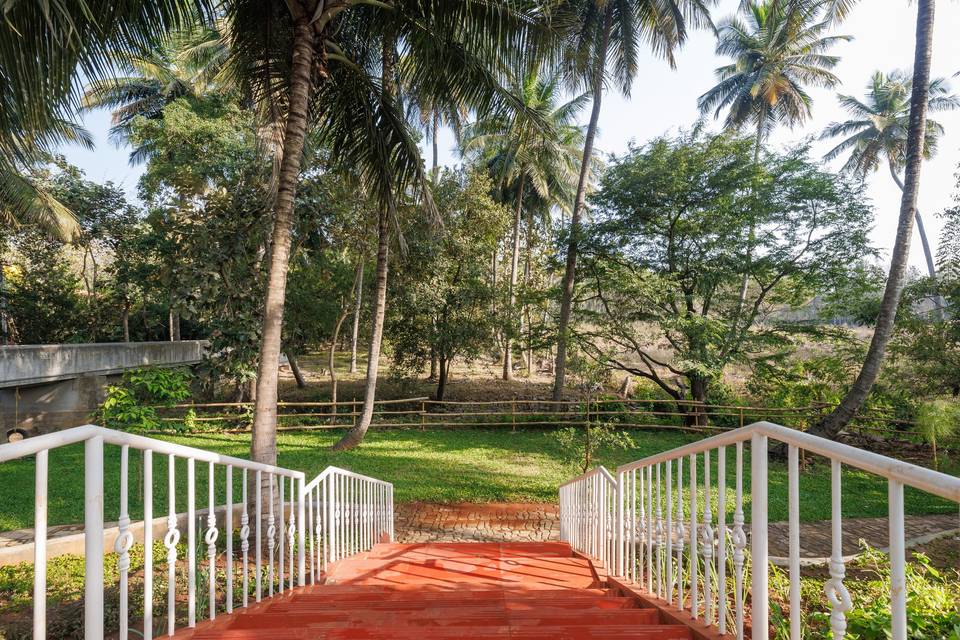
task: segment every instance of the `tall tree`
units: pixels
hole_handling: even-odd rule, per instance
[[[849,95],[839,95],[840,103],[851,117],[848,121],[831,123],[823,132],[821,139],[840,137],[845,138],[825,155],[826,160],[832,160],[844,154],[850,153],[843,169],[863,178],[878,170],[881,164],[886,164],[892,178],[902,193],[904,184],[900,176],[906,162],[907,134],[909,126],[910,98],[912,91],[912,77],[901,70],[886,74],[876,71],[871,78],[864,101]],[[951,110],[960,108],[960,97],[951,93],[947,81],[942,77],[931,81],[928,88],[928,112]],[[922,157],[928,161],[935,154],[944,129],[940,122],[927,118],[923,144]],[[929,278],[936,279],[936,269],[920,211],[915,209],[915,219],[923,250]]]
[[[512,340],[517,331],[516,293],[518,282],[520,246],[524,208],[530,201],[529,192],[533,193],[539,201],[562,206],[573,191],[577,178],[577,162],[583,143],[583,132],[575,123],[576,117],[589,98],[586,93],[561,103],[562,83],[559,73],[544,75],[532,72],[513,84],[511,89],[520,99],[523,108],[511,108],[488,114],[466,128],[461,150],[468,157],[487,166],[497,185],[501,201],[510,201],[513,211],[510,272],[503,343],[503,380],[511,380],[513,375]]]
[[[572,85],[578,89],[588,89],[592,100],[592,109],[584,141],[577,188],[571,216],[564,274],[562,282],[553,395],[554,399],[562,398],[565,380],[569,329],[575,284],[578,247],[581,239],[583,214],[603,94],[608,85],[613,84],[624,96],[629,96],[637,70],[640,42],[647,42],[654,53],[665,58],[671,67],[675,67],[674,52],[686,39],[688,26],[697,27],[712,26],[708,9],[712,0],[569,0],[561,5],[560,11],[568,14],[563,18],[573,25],[566,51],[566,67]]]
[[[896,237],[891,258],[891,264],[874,332],[862,368],[850,389],[835,409],[809,431],[814,434],[832,438],[856,415],[879,375],[888,343],[892,334],[905,279],[915,216],[926,130],[926,118],[929,95],[935,0],[918,0],[916,40],[904,169],[904,185]]]

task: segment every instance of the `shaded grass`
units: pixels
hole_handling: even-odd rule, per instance
[[[514,433],[504,429],[412,430],[371,431],[361,448],[348,452],[333,452],[328,449],[341,435],[340,431],[281,433],[278,438],[279,466],[304,471],[309,479],[331,464],[395,483],[395,501],[476,502],[556,502],[558,485],[577,474],[575,466],[565,459],[552,430],[521,429]],[[50,452],[49,521],[51,525],[77,523],[83,520],[83,445],[74,445]],[[0,531],[32,527],[33,516],[34,461],[26,459],[0,464]],[[854,470],[845,470],[843,478],[843,514],[847,516],[887,516],[887,487],[885,479]],[[633,431],[634,449],[601,454],[599,462],[610,468],[700,439],[700,435],[670,431]],[[808,521],[830,518],[830,465],[821,459],[809,465],[801,477],[801,520]],[[243,458],[249,453],[249,434],[207,434],[186,436],[162,436],[165,440]],[[108,446],[105,451],[105,520],[118,519],[120,448]],[[778,461],[771,461],[769,475],[770,521],[787,519],[786,466]],[[906,495],[906,511],[911,514],[956,513],[958,505],[908,488]],[[154,456],[154,513],[157,517],[167,513],[167,456]],[[142,518],[141,460],[138,452],[131,452],[130,508],[132,519]],[[186,460],[177,459],[176,511],[186,511]],[[208,468],[205,463],[197,463],[197,508],[206,508]],[[734,448],[727,450],[728,513],[733,512]],[[217,466],[215,484],[218,505],[224,503],[224,469]],[[241,500],[242,475],[234,472],[234,500]],[[749,486],[749,451],[745,451],[745,492]],[[744,508],[749,521],[751,503],[746,495]],[[716,481],[716,455],[712,456],[712,478]],[[689,484],[689,470],[684,463],[684,481]],[[703,463],[700,457],[698,477],[703,480]]]

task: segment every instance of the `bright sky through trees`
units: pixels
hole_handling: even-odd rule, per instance
[[[706,31],[693,31],[677,57],[678,69],[672,72],[664,62],[646,54],[641,60],[641,68],[630,99],[625,99],[611,91],[603,103],[598,146],[605,153],[622,153],[631,140],[642,143],[673,128],[690,126],[698,117],[697,98],[715,83],[714,69],[726,61],[714,55],[715,37]],[[916,5],[903,0],[862,0],[837,32],[855,36],[852,42],[839,44],[831,51],[842,58],[835,72],[843,82],[837,91],[861,97],[873,71],[910,67],[913,56]],[[937,157],[923,167],[919,202],[935,250],[942,222],[934,214],[950,205],[960,153],[960,111],[937,114],[946,131]],[[121,185],[132,198],[136,196],[136,182],[143,168],[127,165],[128,149],[116,149],[107,139],[109,113],[102,111],[88,114],[83,122],[96,138],[97,148],[91,152],[71,147],[62,149],[68,160],[85,170],[90,180],[111,180]],[[960,77],[950,77],[960,71],[960,42],[955,33],[960,23],[960,2],[942,2],[937,5],[932,76],[948,76],[955,92],[960,92]],[[872,236],[875,244],[887,251],[892,247],[901,192],[884,173],[871,176],[869,193],[877,209],[877,225]],[[846,119],[835,98],[835,91],[813,88],[813,118],[806,127],[791,130],[778,127],[771,139],[771,144],[781,145],[819,134],[828,122]],[[459,163],[450,131],[440,131],[440,164]],[[722,0],[714,11],[715,19],[734,13],[739,0]],[[916,237],[911,250],[911,265],[922,268],[924,260]],[[813,147],[819,155],[829,150],[831,142],[819,142]],[[587,108],[580,118],[588,118]]]

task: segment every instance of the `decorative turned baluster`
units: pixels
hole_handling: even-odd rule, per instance
[[[656,592],[659,598],[663,596],[663,572],[662,570],[663,560],[664,530],[662,512],[661,487],[661,464],[656,464],[656,522],[655,526],[656,540]]]
[[[225,472],[226,507],[225,514],[225,529],[226,537],[225,560],[226,595],[226,611],[229,615],[233,610],[233,578],[234,566],[233,543],[233,518],[234,512],[233,489],[233,477],[232,473],[233,469],[232,465],[227,465]]]
[[[683,490],[683,458],[677,458],[676,508],[677,510],[675,523],[676,537],[677,588],[678,587],[677,607],[683,609],[684,592],[683,585],[683,554],[685,543],[686,529],[684,525]]]
[[[240,523],[241,523],[240,534],[242,557],[242,575],[243,607],[247,607],[249,600],[249,569],[248,564],[249,542],[249,536],[250,532],[249,521],[247,489],[248,478],[247,477],[247,469],[243,469],[242,478],[242,494],[243,508]]]
[[[652,500],[653,492],[653,470],[652,466],[646,466],[646,501],[647,505],[646,514],[646,550],[647,572],[647,591],[654,594],[653,557],[653,541],[655,533],[654,518],[655,513]]]
[[[717,557],[718,587],[717,592],[719,629],[721,634],[726,634],[727,626],[726,622],[728,600],[727,595],[726,569],[727,555],[726,498],[726,446],[720,446],[717,451],[718,461],[717,478],[718,490],[717,513],[718,524],[717,535]]]
[[[634,468],[630,473],[630,545],[629,549],[630,559],[630,580],[638,584],[637,567],[638,556],[637,551],[638,531],[637,510],[637,496],[636,471]]]
[[[710,479],[711,475],[710,460],[710,451],[706,450],[704,454],[704,491],[705,497],[704,522],[700,532],[700,536],[703,549],[704,565],[704,619],[707,624],[713,624],[713,604],[712,579],[714,532],[712,526],[711,493]]]
[[[316,565],[314,527],[314,490],[311,490],[308,499],[308,527],[310,558],[310,579],[311,583],[316,583]],[[318,537],[316,542],[319,542]]]
[[[690,565],[691,615],[696,620],[699,614],[699,586],[698,577],[699,571],[698,538],[700,534],[697,521],[698,513],[697,454],[691,454],[689,463],[690,475],[689,493],[690,497],[690,530],[689,534],[690,544]]]
[[[732,540],[734,548],[733,556],[735,575],[735,599],[736,639],[743,640],[744,636],[744,570],[745,550],[748,541],[744,528],[743,495],[743,442],[736,442],[736,449],[735,511],[733,518],[733,527]]]
[[[279,489],[279,512],[278,516],[279,524],[278,529],[279,533],[278,548],[278,593],[284,592],[285,572],[285,540],[286,536],[285,519],[285,491],[286,481],[283,476],[278,476]]]
[[[665,531],[666,547],[665,560],[666,568],[665,599],[669,602],[673,602],[673,546],[672,542],[674,533],[673,512],[672,460],[666,460],[666,522]]]
[[[830,623],[834,640],[844,640],[847,624],[845,613],[851,609],[852,603],[850,596],[843,582],[845,575],[845,567],[842,550],[841,478],[841,463],[837,460],[831,460],[832,527],[832,553],[829,572],[831,577],[824,585],[825,594],[831,606]]]
[[[144,536],[144,570],[143,589],[144,593],[143,624],[143,640],[153,640],[153,609],[154,605],[153,556],[153,468],[152,450],[143,450],[143,472]]]
[[[262,598],[262,489],[262,472],[257,469],[255,477],[256,484],[255,489],[255,587],[255,601],[260,602]]]
[[[268,567],[268,573],[267,577],[268,581],[268,596],[273,596],[274,592],[274,572],[275,550],[276,542],[275,538],[276,534],[276,529],[274,509],[274,474],[269,473],[269,500],[267,524]]]
[[[128,510],[128,480],[129,446],[124,444],[121,448],[120,490],[120,511],[118,525],[118,536],[115,542],[114,549],[119,555],[117,562],[117,566],[119,574],[119,636],[121,640],[126,640],[128,636],[129,624],[129,616],[128,577],[130,565],[129,551],[133,543],[133,535],[129,528],[131,523]]]
[[[196,505],[195,458],[187,458],[187,537],[188,609],[188,625],[191,629],[196,626],[196,526],[197,522],[196,513]]]
[[[295,567],[294,554],[296,545],[295,543],[297,530],[296,521],[295,478],[290,477],[290,510],[289,523],[287,529],[289,563],[289,579],[288,586],[292,589],[295,584]]]
[[[211,461],[208,466],[208,504],[207,527],[204,537],[204,541],[207,545],[207,552],[209,567],[209,620],[215,619],[216,613],[216,544],[219,534],[216,524],[214,483],[215,483],[215,464]]]
[[[171,454],[168,458],[168,507],[167,530],[163,542],[167,550],[168,580],[168,612],[167,617],[168,625],[168,635],[173,636],[175,631],[176,575],[177,546],[181,535],[178,529],[175,501],[176,497],[175,478],[175,456]]]

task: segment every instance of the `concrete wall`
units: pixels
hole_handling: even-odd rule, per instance
[[[188,366],[201,362],[207,345],[206,341],[180,341],[156,343],[117,343],[62,345],[39,345],[0,347],[0,442],[6,442],[13,433],[29,436],[88,423],[91,415],[104,399],[107,385],[116,382],[124,370],[148,366]]]

